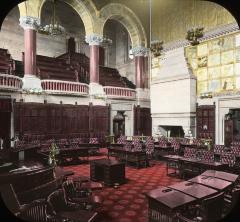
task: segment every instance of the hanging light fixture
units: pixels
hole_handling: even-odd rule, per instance
[[[51,23],[42,27],[39,29],[39,33],[41,33],[43,34],[56,36],[57,35],[62,35],[66,32],[65,31],[64,27],[60,25],[59,21],[56,15],[56,6],[57,0],[51,0],[52,4],[52,12]]]

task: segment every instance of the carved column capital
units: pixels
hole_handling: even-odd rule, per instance
[[[20,26],[24,29],[30,29],[37,30],[40,26],[40,19],[35,17],[27,16],[22,16],[24,17],[20,17],[19,22],[20,22]]]
[[[133,48],[132,47],[132,52],[134,56],[147,56],[149,51],[149,49],[142,46],[137,46]]]
[[[103,41],[103,36],[102,36],[98,34],[92,33],[94,34],[92,34],[85,36],[85,41],[90,45],[100,45]]]

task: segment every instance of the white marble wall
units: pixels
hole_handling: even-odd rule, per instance
[[[165,52],[164,58],[161,61],[159,73],[155,74],[154,80],[151,84],[150,93],[151,102],[151,106],[153,134],[158,134],[158,126],[162,125],[175,126],[182,126],[186,135],[190,129],[194,136],[195,132],[195,123],[196,101],[196,79],[188,68],[185,58],[184,53],[184,47],[179,48]]]

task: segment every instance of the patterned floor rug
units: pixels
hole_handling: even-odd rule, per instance
[[[150,167],[138,169],[133,167],[126,166],[126,173],[127,183],[120,186],[118,188],[106,187],[99,191],[95,191],[104,198],[103,207],[103,214],[99,220],[99,222],[147,222],[148,208],[147,199],[144,194],[144,193],[156,188],[160,185],[164,185],[164,186],[176,183],[180,181],[180,179],[173,177],[167,176],[166,171],[166,163],[163,161],[151,161]],[[90,177],[90,167],[89,162],[88,164],[84,164],[72,166],[67,166],[63,168],[67,170],[71,170],[75,173],[74,176],[86,176]],[[104,156],[91,157],[91,159],[97,159],[107,157],[103,155]],[[106,151],[102,149],[103,153]]]

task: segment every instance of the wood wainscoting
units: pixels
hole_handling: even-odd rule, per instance
[[[14,119],[15,133],[19,135],[45,135],[49,138],[56,138],[75,137],[74,134],[77,137],[94,137],[103,138],[107,135],[109,135],[109,117],[110,119],[109,110],[110,106],[93,106],[92,104],[86,105],[45,104],[35,103],[26,103],[20,102],[18,103],[14,103]]]

